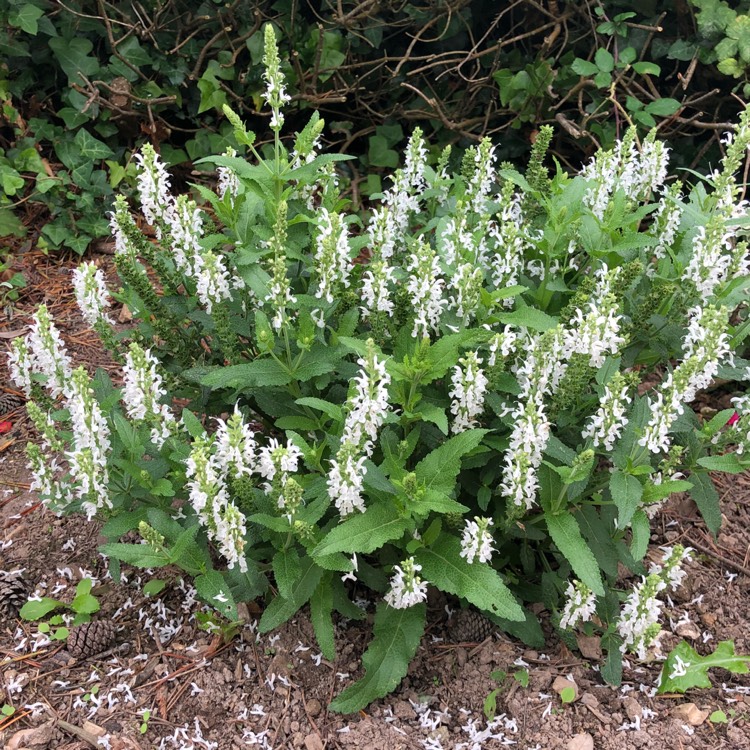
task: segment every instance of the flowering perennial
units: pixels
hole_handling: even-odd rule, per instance
[[[452,380],[452,388],[449,394],[452,398],[451,411],[454,416],[452,430],[454,434],[475,427],[484,409],[484,399],[488,382],[481,367],[482,361],[475,352],[471,352],[459,360],[459,364],[454,369]]]
[[[596,596],[585,584],[578,580],[574,580],[569,582],[566,589],[566,601],[560,622],[560,629],[574,629],[579,622],[585,622],[590,621],[595,612],[596,606]]]
[[[426,600],[427,583],[420,578],[418,574],[423,566],[416,564],[413,557],[409,557],[399,565],[394,566],[394,574],[390,582],[392,586],[383,599],[392,607],[396,609],[404,609]]]
[[[489,529],[493,524],[492,518],[474,517],[473,521],[466,519],[462,537],[462,545],[460,556],[466,559],[468,563],[472,563],[477,559],[483,563],[489,563],[495,550],[493,546],[493,538]]]
[[[95,266],[92,261],[81,265],[73,271],[73,284],[78,305],[85,319],[91,326],[96,326],[99,322],[112,323],[105,310],[111,305],[103,272]]]

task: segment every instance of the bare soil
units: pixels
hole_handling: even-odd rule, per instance
[[[362,674],[360,658],[369,640],[371,616],[361,622],[337,621],[337,661],[329,662],[319,654],[306,610],[272,635],[257,636],[255,624],[264,602],[247,604],[245,628],[228,644],[198,628],[194,614],[202,609],[189,583],[169,569],[150,574],[126,568],[127,581],[117,584],[108,579],[96,523],[53,516],[30,492],[23,447],[32,430],[20,409],[0,418],[13,424],[11,431],[0,435],[0,569],[22,569],[33,590],[69,601],[80,578],[93,575],[102,607],[96,618],[114,620],[120,630],[114,652],[77,661],[30,622],[0,620],[0,702],[16,708],[12,716],[0,719],[0,744],[9,750],[54,748],[72,750],[99,746],[118,750],[177,748],[231,750],[244,747],[378,750],[518,747],[524,750],[622,750],[633,748],[750,748],[750,675],[734,676],[721,670],[712,670],[713,688],[683,695],[654,695],[660,664],[627,663],[621,688],[607,687],[598,673],[595,643],[583,644],[587,656],[569,650],[551,632],[545,652],[536,652],[499,633],[481,643],[454,643],[448,638],[443,598],[431,597],[428,629],[407,676],[393,694],[355,715],[343,716],[327,711],[330,699]],[[690,500],[676,496],[658,518],[652,538],[654,557],[659,545],[679,542],[697,549],[685,583],[665,608],[663,647],[665,652],[685,636],[701,654],[711,651],[719,641],[732,639],[738,653],[750,653],[750,475],[719,478],[725,524],[717,539],[711,539]],[[15,263],[31,283],[23,297],[0,322],[0,349],[17,332],[24,332],[35,305],[46,300],[75,358],[92,367],[111,365],[71,303],[69,263],[57,263],[33,251],[19,254]],[[680,713],[689,702],[708,712],[724,711],[727,723],[704,719],[694,726]],[[576,684],[577,700],[564,706],[552,685],[559,676]],[[498,670],[511,674],[525,668],[530,674],[527,688],[510,676],[500,683],[491,675]],[[168,581],[156,597],[143,596],[143,585],[154,576]],[[495,721],[488,722],[482,710],[488,695],[497,688]],[[0,390],[12,390],[0,355]],[[99,259],[115,285],[108,256]],[[374,602],[362,600],[369,616]]]

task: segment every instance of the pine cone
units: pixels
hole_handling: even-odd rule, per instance
[[[102,652],[108,649],[115,639],[116,635],[116,627],[111,621],[102,620],[82,624],[71,628],[67,640],[67,647],[71,656],[76,659],[84,659]]]
[[[22,396],[9,392],[0,392],[0,417],[1,417],[14,411],[25,404],[25,400]]]
[[[28,598],[28,593],[26,583],[20,574],[11,574],[4,571],[0,571],[0,614],[7,618],[15,617]]]
[[[448,632],[451,639],[457,642],[481,642],[495,633],[497,628],[490,620],[475,609],[464,609],[453,614],[448,626]]]

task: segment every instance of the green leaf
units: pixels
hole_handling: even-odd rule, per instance
[[[653,115],[666,117],[675,114],[682,106],[680,102],[671,98],[661,98],[647,104],[644,110]]]
[[[618,528],[625,529],[636,511],[640,505],[643,492],[643,487],[636,477],[616,470],[610,477],[610,491],[614,502],[618,510]]]
[[[99,549],[106,555],[117,559],[128,564],[144,568],[151,568],[162,567],[171,563],[171,561],[167,553],[157,552],[147,545],[137,544],[129,544],[116,542],[101,545]]]
[[[151,597],[155,596],[165,589],[166,585],[166,581],[162,579],[156,579],[156,578],[148,581],[142,589],[144,596]]]
[[[328,572],[321,580],[310,600],[310,617],[318,644],[325,658],[331,661],[336,661],[334,629],[332,620],[333,596],[331,585],[331,577]]]
[[[544,515],[548,530],[555,544],[563,555],[568,561],[579,579],[584,583],[598,596],[604,596],[604,589],[597,561],[581,534],[580,529],[574,517],[567,512],[555,515],[545,510]]]
[[[293,380],[292,374],[278,362],[272,359],[259,359],[252,362],[225,367],[218,367],[198,377],[200,384],[214,388],[227,388],[231,387],[245,389],[261,387],[284,386]],[[190,378],[190,369],[182,375]]]
[[[115,156],[114,152],[103,142],[95,138],[85,130],[81,128],[76,133],[74,141],[79,147],[81,155],[92,161],[99,161],[110,158]]]
[[[694,472],[690,477],[693,486],[689,493],[691,497],[695,502],[706,524],[711,532],[715,535],[717,534],[722,522],[720,503],[719,496],[711,479],[706,472]]]
[[[571,65],[572,70],[576,73],[581,76],[587,77],[595,75],[599,72],[598,66],[592,62],[580,58],[576,58]]]
[[[32,4],[24,4],[19,8],[14,10],[8,14],[8,24],[16,28],[20,28],[23,31],[35,37],[38,31],[38,20],[43,14],[42,9]]]
[[[286,550],[281,550],[274,555],[272,564],[276,583],[280,594],[284,598],[290,598],[295,583],[299,580],[302,571],[300,566],[299,555],[294,547]]]
[[[630,550],[633,557],[636,561],[641,561],[646,553],[650,539],[650,522],[645,512],[639,509],[633,516],[631,523],[631,528],[632,534],[630,546]]]
[[[632,64],[633,69],[640,75],[652,75],[659,76],[661,72],[660,66],[651,62],[636,62]]]
[[[408,526],[408,520],[401,516],[393,503],[374,503],[363,513],[357,513],[332,529],[317,546],[312,553],[314,557],[322,557],[336,552],[357,553],[371,553],[387,542],[401,537]]]
[[[503,313],[498,316],[499,320],[504,324],[522,327],[542,332],[555,328],[558,322],[557,319],[533,307],[525,307],[508,313]]]
[[[259,632],[265,633],[275,629],[288,620],[311,598],[325,571],[315,563],[310,557],[304,557],[301,562],[301,576],[293,587],[289,598],[278,596],[273,599],[263,613],[259,625]]]
[[[509,620],[520,621],[525,620],[525,614],[504,582],[496,571],[486,563],[469,563],[459,555],[462,549],[461,540],[443,531],[431,548],[422,548],[416,551],[415,558],[422,567],[422,575],[442,591],[463,597],[480,609]]]
[[[653,481],[648,481],[643,490],[642,502],[646,504],[651,504],[667,497],[676,492],[684,492],[688,491],[692,488],[692,484],[685,480],[666,480],[657,485]]]
[[[425,402],[421,402],[417,409],[417,413],[420,414],[423,420],[435,424],[446,437],[449,431],[448,421],[445,409],[441,408],[436,405]]]
[[[196,438],[203,436],[205,434],[205,430],[202,424],[196,415],[185,407],[182,411],[181,419],[182,423],[187,430],[191,437]]]
[[[201,599],[219,612],[231,622],[238,620],[237,607],[229,587],[221,574],[215,570],[209,570],[195,578],[195,587]]]
[[[718,644],[714,652],[702,657],[687,641],[683,641],[670,652],[663,666],[657,691],[658,694],[678,692],[683,693],[692,688],[711,688],[712,686],[708,673],[709,668],[722,668],[734,674],[747,674],[750,670],[750,655],[735,655],[734,641],[723,641]]]
[[[563,704],[572,703],[575,699],[576,692],[574,687],[566,687],[561,690],[560,695],[560,699]]]
[[[100,606],[99,602],[95,597],[88,593],[81,593],[74,598],[70,606],[73,611],[80,614],[92,614],[100,610]]]
[[[19,614],[22,619],[32,621],[38,620],[57,608],[65,606],[62,602],[48,597],[44,597],[40,600],[27,601],[21,608]]]
[[[717,471],[735,474],[742,473],[746,468],[741,464],[738,456],[734,453],[724,454],[725,455],[703,457],[698,459],[697,463],[704,468],[710,471]]]
[[[426,608],[423,603],[404,609],[394,609],[382,602],[378,605],[373,630],[373,638],[362,658],[365,676],[344,690],[330,705],[330,710],[341,713],[353,713],[362,709],[374,700],[385,696],[395,689],[407,672],[409,664],[417,649],[424,631]]]
[[[709,717],[709,721],[712,723],[727,723],[728,719],[726,713],[721,710],[714,710]]]
[[[459,433],[434,450],[418,463],[414,470],[418,480],[424,483],[427,490],[432,489],[447,495],[452,494],[455,489],[456,479],[461,467],[461,457],[475,449],[489,430],[481,429],[475,429]]]
[[[343,413],[341,407],[338,405],[322,399],[311,397],[304,397],[296,400],[295,403],[302,406],[306,406],[322,412],[337,422],[343,422]]]
[[[595,52],[595,62],[599,70],[608,73],[612,72],[614,69],[615,61],[613,56],[608,50],[601,48]]]
[[[483,705],[483,712],[487,720],[491,721],[495,718],[496,712],[497,702],[496,698],[500,688],[496,688],[489,693],[485,699]]]
[[[90,77],[100,71],[99,61],[90,55],[93,49],[93,43],[88,39],[83,37],[67,38],[57,36],[49,39],[48,43],[70,83],[83,84],[80,74]]]

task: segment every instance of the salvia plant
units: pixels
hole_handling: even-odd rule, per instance
[[[27,394],[41,441],[28,447],[35,488],[54,511],[104,519],[104,547],[115,576],[122,562],[148,568],[175,564],[194,577],[199,595],[234,623],[239,601],[268,595],[259,630],[274,630],[307,604],[321,651],[335,659],[333,612],[360,619],[351,592],[366,587],[378,595],[372,641],[363,658],[365,675],[335,698],[332,709],[350,713],[396,688],[424,633],[427,591],[432,586],[487,614],[499,627],[539,648],[542,630],[528,605],[543,602],[564,639],[577,629],[600,634],[608,655],[601,674],[617,684],[624,654],[641,658],[657,643],[662,595],[680,583],[687,548],[666,548],[646,563],[651,518],[672,492],[690,492],[712,533],[722,520],[709,470],[738,472],[750,466],[750,405],[746,395],[705,421],[689,406],[717,377],[731,385],[750,379],[749,362],[740,356],[749,334],[747,208],[735,177],[750,142],[750,111],[725,140],[725,160],[691,188],[667,178],[669,149],[652,134],[642,142],[629,130],[611,151],[599,151],[577,176],[543,167],[552,131],[542,127],[526,174],[497,162],[489,139],[469,148],[457,162],[448,149],[436,154],[416,128],[388,188],[366,213],[355,214],[339,188],[335,162],[346,157],[318,153],[323,123],[316,114],[292,142],[281,139],[286,92],[273,30],[265,36],[266,102],[271,111],[272,142],[260,147],[235,112],[224,110],[246,155],[231,152],[208,159],[219,169],[218,193],[196,185],[202,204],[170,190],[170,174],[152,147],[145,145],[138,158],[141,223],[121,196],[110,215],[122,288],[113,296],[130,307],[137,325],[126,333],[113,331],[105,282],[94,266],[82,265],[73,280],[82,311],[123,363],[121,379],[76,368],[46,308],[40,307],[27,338],[15,340],[10,356],[11,377]],[[620,563],[637,576],[631,590],[620,590]],[[139,545],[118,541],[133,529],[143,538]]]

